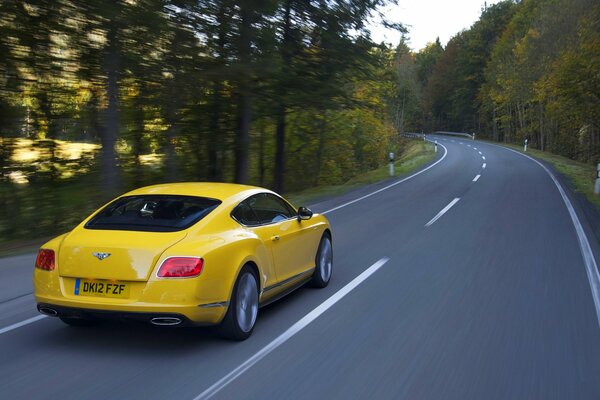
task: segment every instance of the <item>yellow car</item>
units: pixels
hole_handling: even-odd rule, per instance
[[[120,196],[94,213],[71,231],[55,238],[43,245],[37,256],[33,278],[37,308],[43,314],[54,316],[71,325],[88,325],[101,318],[127,318],[147,321],[156,325],[218,325],[223,336],[238,340],[246,339],[254,328],[259,308],[280,298],[308,282],[317,287],[325,287],[330,281],[333,263],[332,234],[328,220],[304,207],[296,208],[274,192],[257,187],[220,183],[174,183],[141,188]]]

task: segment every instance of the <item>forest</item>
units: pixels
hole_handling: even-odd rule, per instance
[[[114,196],[132,188],[154,183],[178,181],[221,181],[255,184],[286,194],[313,187],[342,184],[357,174],[383,166],[390,150],[401,154],[405,145],[403,132],[459,131],[502,142],[521,143],[526,137],[533,147],[590,163],[600,162],[600,5],[594,0],[507,0],[482,8],[480,19],[442,45],[438,39],[417,52],[409,47],[410,32],[397,21],[387,21],[380,10],[397,0],[112,0],[2,0],[0,8],[0,242],[22,238],[45,237],[71,228],[93,209]],[[399,44],[374,43],[369,27],[372,20],[403,33]]]
[[[480,19],[469,28],[453,37],[443,49],[439,43],[431,44],[416,55],[418,65],[420,61],[422,119],[415,121],[427,131],[436,129],[465,132],[476,132],[478,137],[503,142],[521,144],[526,140],[535,148],[589,163],[600,163],[600,4],[593,0],[525,0],[516,2],[504,1],[483,9]]]

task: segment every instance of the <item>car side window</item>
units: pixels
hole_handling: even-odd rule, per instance
[[[231,215],[241,224],[251,226],[260,224],[259,220],[255,213],[249,205],[247,200],[240,203],[233,211]]]
[[[283,200],[278,197],[268,193],[262,193],[247,200],[249,205],[255,213],[261,224],[274,223],[295,217],[295,211],[288,206]]]

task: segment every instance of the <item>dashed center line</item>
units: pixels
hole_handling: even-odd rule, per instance
[[[485,169],[487,164],[485,163],[483,163],[482,168],[483,169]]]
[[[482,152],[481,151],[477,152],[481,155],[482,155]]]
[[[425,225],[425,227],[429,227],[430,226],[434,223],[440,218],[452,207],[460,200],[460,198],[456,198],[453,200],[445,207],[433,218]]]
[[[485,160],[486,160],[485,156],[482,156],[482,159]]]
[[[474,150],[479,150],[475,147],[473,147]]]
[[[481,175],[479,174],[477,175],[476,175],[472,181],[475,182],[479,179]]]

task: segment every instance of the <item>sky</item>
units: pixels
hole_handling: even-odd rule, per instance
[[[464,29],[468,29],[479,17],[485,0],[399,0],[397,5],[387,7],[382,10],[387,19],[392,22],[400,22],[408,28],[409,44],[413,50],[417,51],[425,47],[427,43],[432,42],[438,37],[444,47],[452,36]],[[400,33],[386,29],[374,20],[371,25],[372,39],[378,43],[382,41],[394,44],[399,43]],[[496,3],[500,0],[487,0],[488,6]]]

